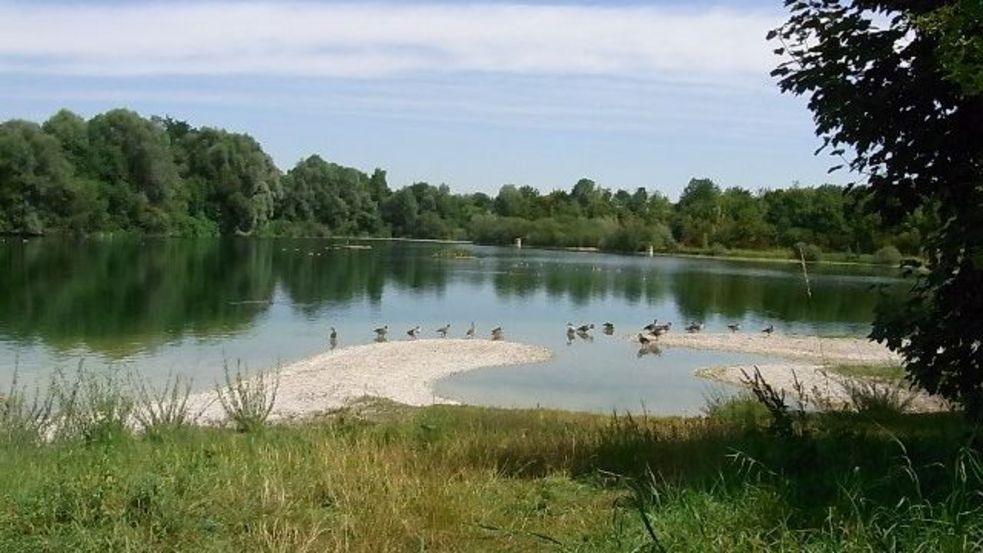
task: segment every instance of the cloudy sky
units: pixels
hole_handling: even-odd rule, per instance
[[[781,1],[681,2],[465,2],[211,1],[0,1],[0,119],[21,118],[41,121],[63,106],[87,116],[119,106],[253,134],[284,170],[311,153],[361,169],[386,168],[394,187],[422,180],[464,191],[494,191],[503,183],[529,184],[544,190],[566,187],[586,175],[609,187],[660,189],[674,198],[690,177],[711,177],[721,184],[758,188],[827,182],[828,159],[811,155],[818,144],[803,100],[780,95],[768,72],[777,62],[763,36],[784,18]]]

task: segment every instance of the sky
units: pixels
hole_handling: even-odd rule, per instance
[[[284,171],[310,154],[367,171],[380,167],[387,170],[390,186],[399,187],[415,182],[446,183],[455,191],[494,193],[503,184],[530,185],[545,191],[568,187],[584,176],[612,188],[659,190],[675,199],[691,177],[709,177],[721,185],[755,189],[836,182],[844,176],[825,174],[833,160],[812,155],[819,144],[805,100],[781,94],[768,72],[779,62],[764,34],[785,19],[781,0],[661,2],[426,1],[392,2],[288,1],[0,1],[0,119],[20,118],[41,122],[62,107],[89,117],[117,106],[253,135]]]

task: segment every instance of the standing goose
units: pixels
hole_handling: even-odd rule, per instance
[[[586,334],[590,332],[590,331],[594,329],[594,325],[595,324],[591,323],[589,324],[585,324],[580,326],[576,329],[578,333]]]
[[[470,327],[467,331],[465,335],[466,339],[472,339],[475,335],[475,324],[472,320]]]
[[[416,339],[421,329],[422,328],[418,325],[413,328],[407,331],[407,335],[409,335],[412,339]]]
[[[658,325],[658,319],[654,319],[652,323],[649,324],[644,327],[643,328],[644,331],[651,332],[655,330],[655,329]]]
[[[384,339],[386,336],[388,332],[388,325],[383,325],[385,326],[374,329],[374,331],[378,339],[379,338]]]
[[[504,336],[502,326],[498,326],[491,331],[492,340],[502,340]]]
[[[440,338],[446,338],[447,335],[449,331],[451,325],[449,323],[444,326],[437,329],[437,333],[442,337]]]
[[[643,345],[647,345],[653,342],[654,342],[654,338],[641,333],[638,333],[637,338],[639,343]]]
[[[731,330],[732,334],[733,333],[738,331],[741,330],[741,323],[737,322],[738,323],[731,323],[726,326]]]
[[[334,327],[330,327],[329,340],[330,349],[334,350],[337,346],[338,341],[337,332]]]
[[[614,324],[610,322],[607,322],[603,323],[603,333],[607,335],[612,335],[614,332]]]
[[[688,332],[693,333],[697,333],[702,331],[704,326],[702,322],[692,322],[684,329]]]
[[[571,322],[568,322],[567,324],[566,335],[567,333],[568,342],[572,339],[576,332],[576,328],[574,326]]]
[[[770,323],[767,327],[762,330],[763,333],[770,335],[774,332],[774,325]]]

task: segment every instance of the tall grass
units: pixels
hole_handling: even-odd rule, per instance
[[[195,423],[201,415],[200,411],[193,413],[188,403],[192,387],[191,379],[184,379],[173,373],[168,375],[164,383],[156,389],[148,385],[143,379],[131,375],[129,385],[135,396],[135,407],[132,414],[134,419],[146,433],[156,433],[170,431]]]
[[[0,551],[57,550],[507,551],[627,551],[652,549],[653,534],[667,551],[806,549],[827,551],[889,549],[891,538],[903,549],[970,548],[980,542],[980,455],[958,447],[966,425],[957,415],[907,415],[873,424],[856,413],[811,414],[804,422],[811,430],[792,442],[774,435],[760,419],[747,422],[721,415],[697,418],[656,418],[640,416],[601,416],[545,411],[514,411],[445,406],[416,409],[373,403],[371,420],[351,409],[319,420],[272,426],[262,433],[242,434],[231,429],[184,426],[152,435],[131,430],[94,448],[77,439],[29,448],[0,443]]]
[[[250,377],[246,375],[241,363],[237,363],[234,375],[230,370],[227,362],[224,368],[224,385],[216,385],[215,392],[228,421],[240,432],[256,431],[265,425],[274,406],[279,386],[279,368],[271,372],[261,371]]]
[[[0,441],[7,443],[37,443],[45,437],[51,424],[53,408],[53,396],[49,393],[42,394],[36,387],[33,394],[28,394],[27,389],[19,384],[19,368],[15,365],[11,383],[5,395],[0,396]]]
[[[98,372],[88,370],[81,361],[74,375],[68,375],[61,371],[56,372],[52,381],[53,402],[56,408],[56,418],[52,428],[59,439],[69,439],[78,438],[85,442],[110,441],[121,437],[128,433],[131,418],[134,408],[134,401],[118,371],[113,369]]]

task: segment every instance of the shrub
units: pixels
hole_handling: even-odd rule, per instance
[[[246,378],[241,369],[241,364],[238,364],[234,377],[226,363],[225,368],[225,386],[216,385],[216,393],[228,420],[241,432],[249,432],[259,430],[265,425],[274,405],[279,385],[279,369],[272,374],[261,372],[250,378]]]
[[[904,414],[908,411],[913,400],[913,396],[897,385],[867,381],[853,380],[847,380],[842,383],[849,398],[849,405],[858,412],[874,416],[892,416]]]
[[[9,443],[36,443],[43,440],[50,426],[52,413],[53,398],[50,393],[43,396],[36,390],[32,398],[28,398],[25,390],[18,385],[18,371],[16,365],[11,384],[6,395],[0,397],[0,440]]]
[[[188,405],[188,401],[191,390],[191,382],[182,380],[180,376],[170,374],[162,387],[156,390],[152,389],[143,381],[132,377],[130,385],[135,397],[135,405],[132,416],[144,431],[151,434],[162,431],[181,427],[192,423],[197,419],[197,415],[192,415]]]
[[[62,372],[55,373],[52,385],[56,415],[54,422],[57,437],[64,439],[80,439],[86,442],[109,442],[128,433],[134,403],[119,379],[118,373],[110,369],[104,372],[97,373],[86,370],[80,363],[74,379],[68,380]]]
[[[716,257],[723,256],[727,254],[728,250],[725,246],[718,242],[714,242],[709,249],[709,254]]]
[[[878,249],[874,254],[874,262],[878,264],[887,265],[899,266],[902,259],[902,255],[896,247],[890,245]]]

